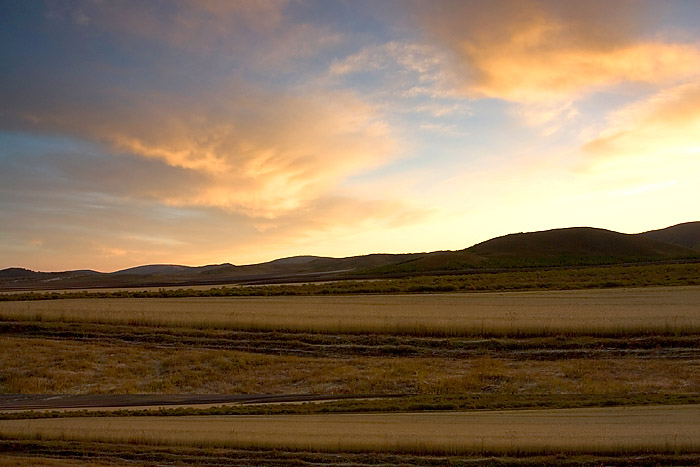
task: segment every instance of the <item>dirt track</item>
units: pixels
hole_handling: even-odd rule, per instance
[[[386,394],[340,395],[318,394],[314,395],[302,394],[268,395],[261,394],[239,395],[213,395],[209,394],[189,395],[165,394],[150,394],[78,395],[0,395],[0,411],[12,411],[33,410],[37,411],[54,410],[105,410],[169,408],[188,407],[197,407],[201,408],[215,406],[238,404],[300,403],[305,402],[315,402],[348,399],[365,399],[401,397],[401,395]]]
[[[522,359],[553,360],[567,358],[612,358],[628,356],[650,358],[698,358],[697,350],[700,346],[700,335],[673,336],[603,337],[587,337],[562,339],[558,337],[511,338],[423,337],[403,335],[371,334],[343,334],[267,331],[203,330],[184,328],[156,328],[144,326],[86,323],[77,327],[70,323],[0,321],[0,334],[7,336],[76,340],[89,342],[143,344],[165,347],[234,350],[266,354],[329,357],[372,356],[400,356],[466,358],[484,355]]]

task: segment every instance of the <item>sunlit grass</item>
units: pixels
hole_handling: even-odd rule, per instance
[[[394,393],[453,394],[482,392],[507,394],[608,393],[694,393],[700,385],[700,361],[691,359],[627,357],[598,359],[582,358],[559,360],[521,360],[514,358],[492,358],[487,356],[465,359],[414,357],[378,357],[322,358],[255,354],[230,350],[159,347],[124,343],[102,343],[14,337],[0,337],[0,393],[54,393],[77,394],[114,393],[216,393],[221,394],[254,393],[274,394],[287,393],[343,394]]]
[[[206,329],[269,330],[304,332],[410,334],[415,335],[460,336],[619,335],[657,334],[678,335],[700,332],[700,287],[676,287],[672,288],[656,288],[475,294],[385,295],[353,296],[241,297],[158,299],[74,299],[39,301],[16,301],[0,302],[0,319],[9,320],[128,324],[144,326],[182,326]]]
[[[660,407],[621,407],[617,408],[414,414],[353,414],[270,416],[148,417],[68,418],[0,421],[0,435],[7,437],[118,442],[212,447],[273,448],[360,452],[370,451],[448,454],[471,453],[527,454],[557,452],[623,453],[638,452],[687,452],[700,450],[700,406],[664,406]]]

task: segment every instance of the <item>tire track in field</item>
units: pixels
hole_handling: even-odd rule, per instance
[[[0,411],[12,411],[97,410],[101,411],[110,410],[162,408],[210,407],[235,404],[241,405],[315,402],[324,402],[342,400],[359,400],[405,397],[409,394],[234,394],[230,395],[212,394],[101,394],[67,395],[32,394],[27,395],[15,394],[0,395]]]
[[[503,357],[528,360],[550,360],[580,358],[617,358],[621,357],[695,359],[700,358],[700,335],[650,335],[614,337],[589,336],[495,337],[441,337],[385,334],[341,334],[271,331],[222,330],[182,328],[165,328],[132,325],[13,321],[0,321],[0,333],[9,336],[79,341],[125,343],[139,345],[149,345],[167,348],[194,348],[232,350],[264,354],[322,357],[383,356],[454,358],[466,358],[482,356]]]

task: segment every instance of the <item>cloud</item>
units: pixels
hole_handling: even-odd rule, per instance
[[[184,169],[196,175],[197,185],[172,190],[161,199],[171,205],[217,206],[254,215],[273,217],[285,211],[299,208],[330,189],[343,178],[386,162],[395,155],[396,146],[388,128],[370,105],[349,94],[337,92],[320,93],[314,96],[295,96],[268,93],[251,87],[237,87],[218,91],[213,95],[182,96],[178,95],[118,95],[108,109],[72,102],[69,96],[52,107],[30,101],[14,109],[13,125],[34,131],[58,133],[103,144],[113,152],[124,153],[160,161],[171,167]]]
[[[700,102],[700,82],[684,84],[666,89],[648,99],[635,103],[613,113],[609,119],[609,126],[595,138],[583,145],[583,152],[602,158],[610,158],[631,157],[636,158],[647,157],[662,158],[665,163],[670,163],[673,158],[686,157],[697,158],[700,153]]]
[[[331,79],[347,78],[359,74],[373,74],[380,82],[379,86],[382,91],[394,93],[397,97],[406,98],[427,97],[433,99],[440,99],[461,98],[452,91],[445,71],[447,59],[447,54],[439,48],[430,45],[411,42],[390,41],[385,43],[369,45],[341,59],[334,59],[328,67],[328,73]]]
[[[351,92],[277,82],[278,76],[264,71],[265,65],[284,70],[285,63],[315,52],[326,37],[324,28],[290,19],[285,1],[255,2],[201,1],[147,2],[97,2],[85,1],[50,3],[39,40],[55,43],[54,55],[63,60],[34,60],[20,53],[10,72],[0,77],[0,130],[65,135],[78,140],[94,142],[111,153],[141,157],[189,172],[187,185],[154,190],[149,194],[172,206],[213,206],[253,216],[276,217],[289,210],[301,208],[326,193],[345,178],[387,162],[397,155],[397,143],[378,109]],[[78,29],[73,20],[78,13],[87,18]],[[96,40],[86,46],[86,37]]]
[[[696,44],[668,42],[659,37],[644,36],[651,16],[648,3],[623,1],[615,2],[592,1],[584,2],[567,2],[544,0],[496,0],[487,2],[459,0],[419,4],[417,20],[433,42],[448,49],[452,55],[451,71],[454,85],[460,92],[473,97],[499,98],[515,102],[559,105],[574,100],[587,93],[624,82],[665,84],[700,73],[700,50]]]
[[[578,116],[579,112],[574,105],[574,101],[565,100],[561,102],[527,103],[517,105],[511,112],[528,126],[539,127],[543,127],[543,135],[550,135],[556,132],[567,123],[575,120]]]
[[[445,72],[446,58],[444,53],[432,46],[409,42],[392,41],[384,43],[369,45],[341,59],[334,59],[328,69],[328,80],[333,83],[342,83],[352,86],[359,84],[370,96],[373,103],[395,122],[400,122],[397,126],[403,129],[402,141],[407,142],[418,133],[428,131],[438,134],[452,136],[465,133],[457,128],[457,121],[471,117],[473,113],[470,102],[462,96],[454,93],[450,88]]]
[[[325,252],[361,253],[365,247],[348,240],[358,228],[370,239],[372,233],[420,221],[430,213],[397,199],[398,194],[342,193],[343,181],[396,159],[402,147],[382,108],[359,94],[315,79],[309,63],[324,60],[315,54],[338,38],[324,26],[305,22],[289,13],[287,2],[95,2],[87,1],[47,2],[48,9],[37,25],[36,47],[44,59],[38,59],[35,51],[8,54],[13,64],[0,77],[0,138],[13,144],[0,153],[0,217],[16,220],[1,233],[3,263],[38,268],[98,267],[112,269],[153,262],[196,264],[226,261],[242,263],[283,255],[305,246],[311,254],[324,253],[314,247],[325,243]],[[452,110],[426,108],[424,113]]]
[[[355,53],[340,59],[334,59],[329,68],[329,72],[333,75],[341,75],[381,70],[398,67],[404,70],[419,73],[421,82],[433,79],[443,58],[440,51],[428,45],[391,41],[386,43],[367,46]]]
[[[111,270],[147,263],[211,264],[226,261],[244,264],[287,255],[301,251],[313,254],[359,254],[367,247],[351,238],[359,231],[368,237],[423,220],[431,213],[398,200],[382,199],[364,199],[351,196],[320,195],[300,209],[285,211],[272,218],[205,206],[179,207],[163,205],[158,198],[163,193],[201,183],[190,170],[165,167],[155,161],[129,156],[119,158],[101,157],[92,153],[53,151],[42,156],[6,155],[0,175],[0,217],[13,220],[0,233],[3,268],[14,265],[46,270],[90,267]]]
[[[313,57],[321,50],[339,44],[342,36],[323,26],[304,21],[293,15],[294,2],[283,0],[256,1],[252,0],[175,0],[167,2],[144,2],[136,0],[125,0],[118,2],[108,2],[88,0],[76,0],[72,2],[49,2],[44,16],[60,27],[71,23],[109,36],[124,47],[133,57],[150,57],[153,52],[160,54],[162,62],[167,54],[174,53],[175,69],[182,63],[182,55],[198,60],[215,60],[224,70],[234,67],[281,70],[282,65]],[[143,44],[149,44],[145,50]]]

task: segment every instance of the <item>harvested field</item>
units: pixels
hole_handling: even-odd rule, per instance
[[[403,396],[381,395],[311,395],[307,394],[285,395],[245,395],[241,394],[233,395],[223,395],[201,394],[192,395],[180,394],[143,394],[131,395],[125,394],[99,395],[30,395],[13,394],[9,395],[0,395],[0,412],[13,413],[32,411],[54,411],[58,412],[81,411],[128,411],[152,409],[205,409],[249,405],[268,405],[314,403],[359,400],[368,400],[385,399]]]
[[[107,393],[270,394],[310,393],[321,394],[417,393],[452,394],[480,391],[507,393],[691,393],[700,388],[700,359],[618,357],[603,359],[524,360],[503,355],[498,358],[486,356],[471,358],[389,357],[363,357],[327,358],[255,354],[230,350],[159,347],[109,342],[98,343],[62,340],[10,337],[2,336],[0,340],[0,392],[32,394],[44,393],[83,394]]]
[[[206,448],[142,445],[130,443],[91,443],[82,441],[32,440],[0,440],[0,465],[21,467],[32,466],[120,466],[151,467],[155,465],[182,466],[240,466],[277,467],[284,465],[317,467],[322,466],[372,467],[409,466],[437,467],[452,466],[492,466],[497,465],[538,467],[545,466],[591,466],[612,465],[634,467],[668,465],[697,465],[700,461],[700,454],[695,453],[683,454],[668,453],[664,454],[590,455],[565,455],[559,452],[546,455],[517,456],[497,455],[444,455],[370,452],[364,453],[307,451],[274,449]],[[56,459],[56,453],[60,453],[61,457]]]
[[[365,451],[431,453],[546,453],[554,451],[604,453],[647,452],[687,452],[700,450],[700,406],[626,407],[615,408],[414,414],[355,414],[268,416],[166,417],[135,418],[131,417],[0,420],[0,435],[6,437],[121,442],[209,447],[284,448],[335,451]]]
[[[75,444],[75,453],[92,452],[99,465],[146,462],[220,465],[216,453],[226,451],[228,465],[277,465],[292,461],[300,465],[376,465],[441,465],[460,456],[464,464],[487,463],[490,455],[505,463],[557,464],[563,451],[568,456],[589,456],[587,462],[627,463],[698,460],[700,405],[651,407],[647,404],[696,404],[700,385],[700,286],[548,292],[403,295],[70,299],[0,302],[0,392],[36,405],[36,398],[18,394],[72,395],[58,405],[93,404],[92,412],[76,412],[32,414],[9,402],[0,422],[0,443],[10,455],[0,456],[0,462],[54,465],[50,459],[31,456],[36,452],[53,453],[58,445]],[[332,399],[338,395],[362,394],[372,398],[308,404],[239,405],[236,401],[260,399],[260,394]],[[585,411],[554,408],[622,405],[626,408]],[[133,412],[149,400],[172,408]],[[99,401],[109,400],[111,406],[131,411],[104,412]],[[476,409],[521,409],[499,412],[462,412]],[[59,456],[78,462],[69,447]],[[401,394],[406,397],[375,399],[376,394]],[[139,455],[165,449],[170,450],[144,459]]]
[[[672,335],[700,333],[700,287],[675,287],[570,291],[452,294],[304,297],[228,297],[145,299],[76,299],[33,301],[0,302],[0,320],[12,320],[126,324],[152,326],[181,326],[197,328],[337,333],[382,333],[447,336],[612,335],[633,335],[657,333]]]
[[[69,340],[97,343],[118,343],[178,348],[235,350],[265,354],[329,357],[374,356],[404,356],[458,358],[472,358],[485,356],[545,360],[572,358],[614,358],[626,356],[653,358],[680,358],[693,359],[698,357],[697,350],[700,346],[700,334],[685,335],[597,336],[576,336],[564,338],[560,335],[527,337],[429,336],[378,334],[364,333],[360,334],[249,330],[198,329],[189,327],[157,327],[141,325],[34,321],[0,321],[0,334],[6,336]]]

